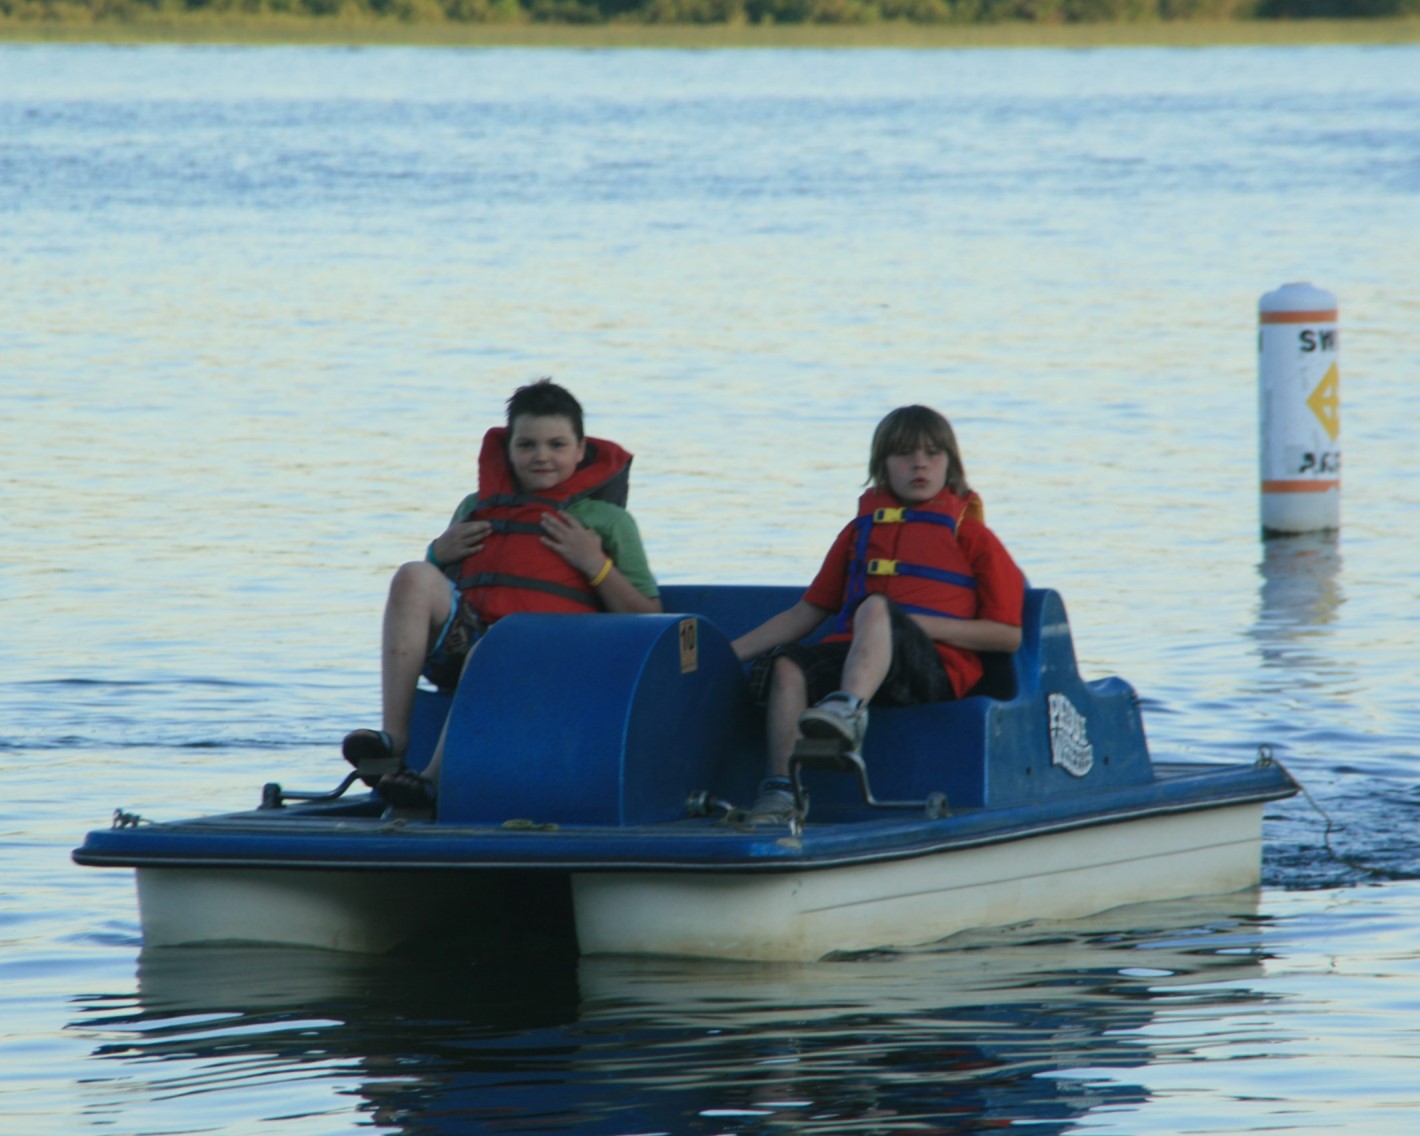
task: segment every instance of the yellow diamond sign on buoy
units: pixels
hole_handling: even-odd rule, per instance
[[[1306,404],[1316,416],[1332,441],[1336,440],[1339,434],[1339,373],[1337,363],[1332,363],[1320,382],[1307,398]]]
[[[1336,298],[1331,292],[1301,282],[1285,284],[1261,297],[1258,306],[1258,365],[1261,527],[1264,535],[1332,530],[1339,528],[1340,476],[1340,402],[1338,312]]]

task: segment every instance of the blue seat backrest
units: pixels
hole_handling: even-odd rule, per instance
[[[1004,806],[1092,788],[1103,778],[1119,784],[1148,782],[1153,776],[1134,690],[1122,679],[1111,677],[1086,683],[1080,676],[1063,599],[1052,589],[1029,588],[1024,599],[1021,647],[1012,655],[984,654],[985,675],[970,695],[958,701],[900,708],[874,708],[864,754],[876,796],[882,799],[919,799],[940,790],[960,807]],[[803,593],[798,587],[683,585],[663,589],[665,609],[691,611],[708,618],[732,639],[797,601]],[[810,788],[817,802],[849,804],[861,799],[853,779],[834,774],[810,774]],[[1088,770],[1066,768],[1064,723],[1073,723],[1093,756]]]
[[[439,782],[440,822],[500,824],[512,820],[542,823],[627,826],[682,819],[690,794],[730,784],[741,800],[753,785],[763,758],[756,752],[763,731],[740,666],[719,628],[691,614],[668,613],[649,615],[514,614],[495,623],[471,655],[448,713],[448,731]]]
[[[441,784],[441,821],[479,823],[521,818],[550,822],[626,825],[672,820],[682,813],[687,793],[702,789],[745,804],[764,766],[763,713],[754,707],[729,641],[797,601],[801,591],[792,587],[681,585],[663,589],[664,616],[520,615],[499,622],[472,657],[464,682],[453,699],[421,691],[410,764],[420,765],[446,713],[450,731]],[[1079,676],[1063,601],[1052,590],[1030,589],[1025,598],[1022,648],[1001,661],[1012,689],[1005,699],[976,693],[958,701],[873,710],[864,754],[875,794],[879,799],[914,800],[946,792],[954,808],[1007,807],[1110,783],[1143,783],[1153,778],[1133,689],[1116,677],[1085,683]],[[855,779],[839,774],[812,773],[815,807],[862,803]]]
[[[721,585],[681,584],[663,586],[661,590],[662,607],[665,612],[681,612],[697,614],[715,624],[728,639],[733,640],[773,616],[793,606],[803,596],[803,587],[776,585]]]
[[[877,796],[886,799],[918,799],[932,792],[946,792],[954,807],[1007,807],[1094,789],[1104,784],[1146,784],[1154,779],[1135,691],[1126,681],[1114,676],[1087,682],[1080,676],[1063,600],[1053,589],[1028,589],[1024,604],[1021,648],[1002,660],[1014,689],[1004,700],[975,693],[958,701],[873,711],[864,754]],[[842,784],[823,784],[824,798],[849,802],[853,797]]]
[[[802,587],[774,585],[720,585],[683,584],[662,586],[661,593],[663,610],[668,613],[693,613],[713,623],[726,640],[732,640],[781,611],[791,607],[803,594]],[[422,769],[429,761],[453,701],[452,692],[435,692],[422,689],[417,694],[407,761],[412,768]],[[757,778],[761,756],[756,753],[744,763]]]
[[[668,585],[661,588],[664,611],[695,613],[713,622],[732,640],[794,604],[803,596],[803,589],[796,586],[768,585]],[[985,674],[972,693],[1000,699],[1010,698],[1018,687],[1014,656],[992,653],[982,653]],[[807,641],[813,641],[827,632],[827,620]]]

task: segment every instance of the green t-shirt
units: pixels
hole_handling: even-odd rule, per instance
[[[606,501],[584,497],[570,506],[567,512],[598,534],[606,553],[637,591],[649,598],[658,598],[659,590],[650,568],[634,517],[626,509]],[[456,508],[451,522],[465,519],[476,507],[478,500],[477,494],[469,494]],[[426,559],[442,568],[435,559],[431,542],[426,553]]]

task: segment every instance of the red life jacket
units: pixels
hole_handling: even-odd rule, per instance
[[[884,593],[906,611],[950,618],[974,619],[978,606],[975,576],[957,540],[957,525],[964,519],[983,521],[984,507],[974,492],[960,498],[945,489],[926,503],[905,506],[886,489],[869,489],[860,498],[858,516],[851,524],[854,529],[843,606],[828,638],[841,638],[850,629],[853,612],[868,594]]]
[[[536,496],[519,492],[507,455],[508,428],[495,426],[486,432],[479,458],[478,504],[462,520],[488,520],[494,528],[481,548],[450,572],[464,598],[488,625],[513,612],[595,612],[603,609],[584,575],[555,551],[541,543],[540,517],[551,511],[564,511],[575,502],[591,497],[625,505],[632,455],[612,441],[587,437],[584,461],[565,482]]]

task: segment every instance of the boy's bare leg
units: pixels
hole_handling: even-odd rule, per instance
[[[448,717],[446,716],[435,747],[429,761],[418,775],[437,786],[445,748],[448,729]],[[460,683],[478,644],[476,640],[465,657],[460,674]]]
[[[845,661],[841,689],[858,698],[865,704],[871,701],[888,674],[892,655],[892,640],[890,610],[886,599],[878,595],[869,596],[856,610],[853,619],[853,640]]]
[[[448,578],[429,562],[409,562],[399,568],[392,579],[384,615],[382,638],[382,727],[390,737],[395,755],[402,756],[407,748],[415,693],[425,658],[440,630],[450,615],[452,603]]]
[[[789,760],[800,734],[798,725],[799,717],[807,707],[807,683],[802,669],[787,658],[779,657],[774,660],[772,679],[766,705],[768,756],[767,777],[788,777]]]
[[[854,634],[844,662],[839,689],[827,695],[800,716],[798,726],[806,737],[831,741],[844,752],[861,753],[868,722],[868,705],[886,678],[892,662],[892,608],[884,596],[874,594],[862,602],[854,613]]]

